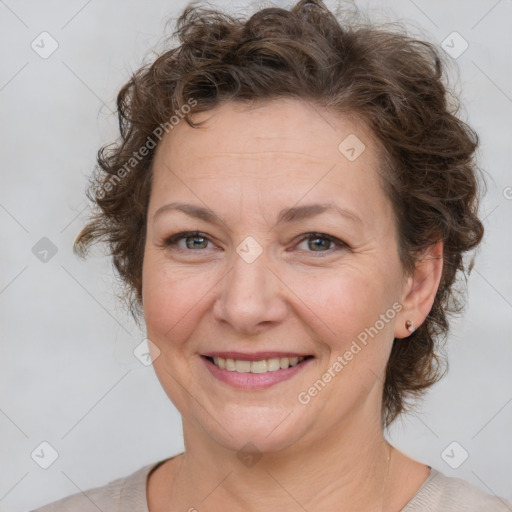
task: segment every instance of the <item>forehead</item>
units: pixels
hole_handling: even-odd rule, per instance
[[[273,151],[282,155],[288,154],[289,159],[294,154],[303,159],[331,162],[343,155],[350,160],[355,155],[345,151],[352,145],[357,153],[364,148],[366,162],[376,156],[376,145],[371,132],[361,120],[351,113],[338,114],[303,100],[287,98],[253,103],[241,102],[227,102],[208,111],[195,114],[192,119],[196,122],[205,121],[203,127],[194,129],[183,121],[165,135],[157,151],[157,160],[159,154],[172,152],[175,158],[199,159],[203,157],[230,155],[257,159]],[[348,144],[339,145],[349,137]],[[194,148],[192,154],[187,151]]]
[[[172,196],[187,194],[192,199],[196,196],[205,201],[222,197],[243,195],[246,202],[249,196],[258,194],[272,201],[281,201],[283,206],[299,201],[306,193],[311,200],[327,194],[336,195],[342,206],[358,203],[362,215],[376,214],[373,207],[384,201],[378,170],[379,165],[378,146],[367,126],[354,115],[335,113],[301,100],[280,99],[252,104],[237,102],[227,102],[211,110],[195,114],[192,118],[194,122],[205,121],[202,127],[192,129],[184,120],[164,136],[157,149],[153,169],[152,211]]]

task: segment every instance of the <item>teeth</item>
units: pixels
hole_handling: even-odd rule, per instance
[[[251,363],[252,362],[248,361],[235,360],[235,367],[237,372],[242,373],[247,373],[251,371]]]
[[[276,371],[280,369],[286,369],[297,364],[306,358],[302,357],[292,357],[274,358],[255,361],[237,360],[219,357],[214,357],[213,360],[214,364],[222,369],[225,369],[229,371],[235,371],[241,373],[264,373]]]
[[[213,360],[215,365],[216,365],[223,369],[226,367],[226,361],[224,358],[214,357]]]
[[[267,360],[266,359],[267,367],[267,371],[275,371],[280,369],[280,358],[272,358]]]
[[[268,370],[267,360],[262,360],[260,361],[254,361],[250,362],[250,372],[253,373],[266,373]],[[237,363],[237,368],[238,366],[238,361]]]

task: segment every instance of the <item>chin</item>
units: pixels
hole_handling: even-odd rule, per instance
[[[281,409],[264,410],[260,407],[246,407],[234,406],[233,414],[222,414],[222,422],[220,414],[216,418],[222,426],[213,420],[201,426],[215,442],[227,449],[237,452],[272,453],[284,450],[297,442],[308,429],[303,420],[297,424],[298,420],[289,410]]]

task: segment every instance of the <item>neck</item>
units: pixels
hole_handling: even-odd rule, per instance
[[[191,510],[229,510],[251,512],[274,510],[298,510],[302,508],[309,511],[331,510],[357,512],[384,511],[383,505],[389,474],[391,448],[384,438],[379,425],[364,431],[348,425],[311,446],[299,442],[279,452],[265,453],[242,462],[236,452],[224,448],[184,422],[185,443],[186,449],[178,472],[173,480],[170,501],[176,509]]]

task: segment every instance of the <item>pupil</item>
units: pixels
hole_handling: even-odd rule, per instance
[[[187,240],[187,245],[188,248],[202,248],[204,247],[200,247],[201,243],[200,241],[199,244],[194,243],[199,240],[203,240],[203,244],[205,239],[202,237],[189,237]],[[189,243],[188,241],[192,239],[192,243]]]
[[[317,248],[323,249],[322,248],[322,244],[325,244],[323,245],[330,243],[330,241],[326,239],[321,238],[317,238],[315,239],[311,239],[310,242],[316,242],[320,241],[320,245],[317,244],[312,246],[316,252]]]

